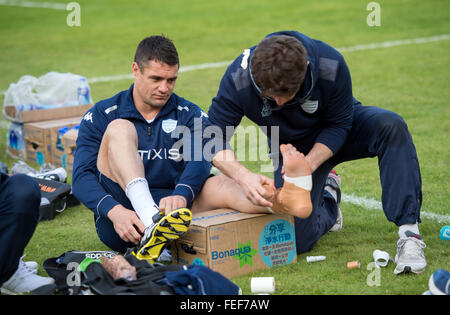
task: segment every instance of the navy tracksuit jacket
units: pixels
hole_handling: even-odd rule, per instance
[[[295,37],[302,43],[308,53],[309,65],[305,80],[296,97],[299,101],[280,110],[273,110],[269,103],[261,98],[249,74],[249,65],[255,46],[244,51],[228,68],[221,81],[217,96],[213,98],[208,114],[211,123],[220,127],[225,135],[225,126],[237,126],[244,115],[260,126],[266,126],[270,145],[271,139],[271,126],[279,126],[279,144],[290,143],[306,155],[316,142],[324,144],[331,149],[334,155],[314,172],[312,193],[313,211],[309,219],[295,219],[298,253],[310,250],[321,236],[331,228],[336,220],[338,208],[336,203],[329,193],[323,190],[329,170],[341,162],[367,157],[378,157],[383,195],[382,200],[383,208],[388,219],[398,225],[420,221],[419,216],[422,199],[420,170],[415,149],[406,124],[400,116],[390,111],[375,107],[363,106],[353,97],[350,73],[342,55],[335,49],[323,42],[313,39],[293,30],[266,35],[286,35]],[[278,152],[271,152],[271,156],[279,159],[280,163],[274,173],[275,183],[278,188],[284,183],[281,174],[281,156]]]

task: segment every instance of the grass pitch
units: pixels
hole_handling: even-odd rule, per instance
[[[2,50],[0,57],[0,90],[5,90],[25,73],[38,77],[50,71],[73,72],[91,78],[131,73],[131,65],[137,43],[144,37],[162,33],[173,39],[178,49],[182,66],[235,59],[246,48],[259,42],[266,34],[280,30],[297,30],[338,48],[364,44],[448,34],[450,30],[450,7],[447,0],[378,1],[381,9],[381,26],[367,26],[367,1],[261,1],[251,0],[236,2],[220,1],[178,0],[155,3],[151,1],[81,1],[81,26],[69,27],[66,22],[69,11],[8,6],[0,6],[0,39]],[[394,111],[403,116],[413,137],[421,165],[423,185],[423,211],[444,215],[449,215],[449,151],[450,111],[448,107],[450,74],[450,40],[343,53],[352,74],[354,95],[365,105],[374,105]],[[367,270],[374,249],[384,250],[394,256],[398,229],[387,220],[382,212],[344,202],[340,205],[345,219],[342,232],[325,234],[310,253],[299,255],[297,264],[271,269],[232,279],[246,294],[250,294],[250,278],[256,276],[274,276],[276,283],[276,294],[420,294],[426,290],[429,276],[438,268],[450,269],[449,243],[439,239],[439,229],[447,223],[424,218],[420,230],[427,245],[425,250],[428,266],[423,275],[393,275],[393,262],[380,271],[378,285],[370,285],[374,270]],[[41,222],[25,251],[27,260],[36,260],[41,264],[47,257],[55,257],[68,250],[96,250],[107,249],[97,238],[91,211],[82,206],[67,209],[52,221]],[[344,163],[335,169],[342,175],[342,192],[381,201],[381,192],[376,158]],[[175,92],[207,110],[226,68],[225,67],[180,73]],[[91,83],[92,96],[95,103],[128,88],[132,80]],[[0,160],[11,166],[16,161],[5,154],[5,141],[0,142]],[[306,255],[325,255],[327,260],[315,263],[306,263]],[[345,263],[359,259],[362,268],[348,270]],[[256,172],[260,171],[258,162],[243,163]],[[1,130],[4,135],[7,130],[3,124]],[[38,273],[46,275],[41,266]],[[251,124],[245,119],[243,125]]]

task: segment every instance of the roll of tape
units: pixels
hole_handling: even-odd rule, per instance
[[[390,255],[387,252],[376,249],[373,253],[373,256],[375,264],[379,267],[386,267],[388,264],[390,259]]]
[[[307,256],[306,259],[307,262],[316,262],[326,260],[326,256]]]
[[[350,269],[359,269],[360,267],[360,262],[358,261],[352,261],[347,263],[347,268]]]
[[[274,277],[253,277],[251,280],[251,292],[254,293],[273,293],[275,290],[275,281]]]

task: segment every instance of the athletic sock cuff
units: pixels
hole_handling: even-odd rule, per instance
[[[144,178],[139,178],[139,177],[130,181],[126,186],[125,192],[128,198],[129,196],[129,190],[135,185],[142,182],[143,183],[145,183],[148,187],[148,183],[146,179]]]

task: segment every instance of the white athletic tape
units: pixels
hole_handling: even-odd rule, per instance
[[[306,259],[307,262],[315,262],[322,261],[326,260],[326,256],[307,256]]]
[[[373,253],[373,256],[375,264],[379,267],[386,267],[388,264],[390,259],[390,255],[387,252],[376,249]]]
[[[251,280],[251,292],[254,293],[271,293],[275,292],[275,282],[274,277],[253,277]]]
[[[308,176],[292,177],[284,176],[284,180],[287,182],[291,183],[300,188],[310,191],[312,190],[312,176],[310,175],[306,175]]]

